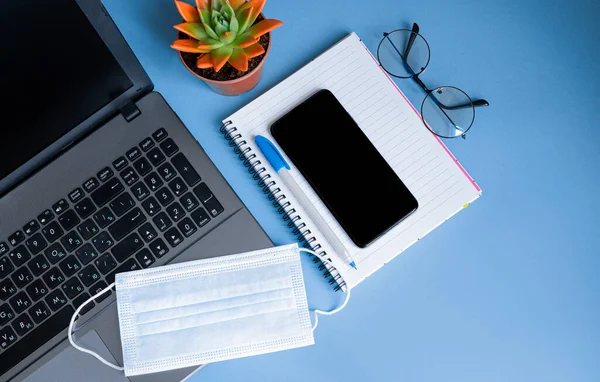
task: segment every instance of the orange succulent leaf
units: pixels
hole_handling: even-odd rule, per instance
[[[246,1],[247,0],[229,0],[229,2],[232,8],[237,11],[237,9],[243,5]]]
[[[198,57],[196,65],[198,66],[196,67],[203,69],[210,68],[214,65],[212,65],[211,55],[209,52]]]
[[[176,7],[183,19],[187,22],[199,22],[200,18],[198,10],[193,6],[183,1],[176,1],[175,2]]]
[[[263,47],[258,43],[249,46],[243,49],[245,53],[249,60],[250,59],[256,57],[264,53],[265,51]]]
[[[184,33],[192,38],[200,41],[204,41],[210,38],[202,24],[198,23],[190,23],[186,22],[186,23],[179,24],[174,26],[174,29]]]
[[[252,8],[249,25],[252,25],[255,21],[258,16],[262,11],[266,2],[266,0],[249,0],[247,4]]]
[[[182,52],[195,53],[204,53],[205,51],[201,49],[198,48],[198,41],[190,39],[180,39],[182,40],[177,40],[172,43],[171,46],[174,49]]]
[[[240,34],[244,32],[252,25],[250,21],[250,18],[252,13],[253,7],[248,8],[241,11],[236,11],[237,13],[237,18],[239,23],[238,32]]]
[[[243,34],[238,36],[237,36],[235,40],[231,43],[231,46],[235,48],[245,48],[258,42],[258,39],[254,37],[250,34],[247,32]]]
[[[249,28],[247,32],[251,34],[253,37],[258,38],[264,34],[282,25],[283,24],[281,21],[273,19],[267,19],[259,22],[253,25]]]
[[[220,71],[220,70],[227,62],[231,55],[233,50],[231,47],[220,47],[220,48],[213,50],[210,55],[213,67],[216,72]]]
[[[199,11],[209,9],[209,1],[207,0],[196,0],[196,7],[197,7]]]
[[[229,64],[239,71],[246,72],[248,69],[248,58],[245,53],[243,49],[233,49],[233,51],[231,55],[228,60]]]

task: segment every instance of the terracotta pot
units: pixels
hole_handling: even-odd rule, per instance
[[[218,81],[206,78],[199,75],[190,68],[188,66],[183,59],[181,52],[178,52],[183,65],[187,68],[190,73],[202,80],[215,92],[227,96],[236,96],[249,91],[255,87],[262,77],[262,73],[263,65],[267,58],[270,50],[272,37],[269,31],[269,42],[265,53],[260,63],[255,68],[239,78],[233,80],[223,81]]]

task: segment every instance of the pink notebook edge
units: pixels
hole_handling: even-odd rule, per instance
[[[416,110],[414,106],[407,98],[401,90],[397,85],[391,78],[387,72],[381,67],[373,55],[359,37],[359,40],[366,51],[374,61],[385,76],[413,110],[420,120],[422,120],[420,113]],[[434,137],[463,173],[478,192],[481,194],[482,191],[480,187],[460,163],[439,137],[433,134]]]

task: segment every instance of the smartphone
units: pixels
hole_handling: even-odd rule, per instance
[[[364,248],[370,244],[419,208],[416,199],[357,124],[331,92],[327,90],[320,90],[315,94],[271,125],[271,134],[279,145],[322,200],[329,210],[351,239],[359,247]]]

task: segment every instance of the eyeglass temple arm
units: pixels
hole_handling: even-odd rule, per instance
[[[404,54],[404,61],[406,61],[411,50],[414,42],[419,32],[419,27],[417,23],[413,23],[411,34],[406,46]]]
[[[472,103],[467,103],[459,105],[453,106],[447,106],[436,100],[437,105],[440,107],[447,110],[456,110],[474,107],[482,107],[489,106],[489,102],[487,100],[483,99],[478,99],[480,100],[473,100]]]

